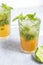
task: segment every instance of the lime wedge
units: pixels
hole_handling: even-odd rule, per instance
[[[43,63],[43,46],[40,46],[40,47],[36,49],[35,54],[35,56],[36,60]]]

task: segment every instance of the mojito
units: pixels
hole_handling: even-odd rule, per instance
[[[0,37],[5,37],[9,35],[10,31],[10,18],[11,14],[10,16],[11,12],[11,7],[7,6],[6,4],[2,4],[0,7]]]
[[[35,18],[36,13],[32,14],[26,14],[24,17],[23,14],[20,14],[19,17],[16,17],[14,20],[18,18],[18,21],[20,34],[20,39],[21,43],[20,44],[23,51],[26,52],[32,53],[37,47],[38,43],[38,39],[40,26],[40,19],[36,17]]]

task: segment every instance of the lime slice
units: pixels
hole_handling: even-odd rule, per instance
[[[36,60],[43,63],[43,46],[40,46],[40,47],[36,49],[35,54],[35,56]]]

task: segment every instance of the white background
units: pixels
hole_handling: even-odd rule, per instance
[[[15,8],[27,7],[34,6],[38,6],[43,5],[43,0],[0,0],[0,4],[3,3],[5,3],[9,5],[14,7]]]
[[[16,22],[12,22],[11,25],[11,32],[10,37],[5,40],[1,41],[0,39],[0,65],[32,65],[30,64],[35,65],[43,65],[43,64],[36,62],[32,57],[32,55],[28,54],[22,52],[19,45],[20,45],[19,42],[20,44],[19,32],[18,27],[18,23]],[[17,15],[22,12],[24,13],[24,14],[33,12],[37,12],[37,16],[41,19],[41,25],[40,32],[39,45],[43,45],[43,0],[0,0],[0,4],[3,3],[8,4],[8,5],[13,7],[15,9],[13,10],[12,11],[12,15],[11,13],[12,17],[11,15],[12,19]]]

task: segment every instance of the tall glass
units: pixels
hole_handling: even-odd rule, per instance
[[[19,22],[19,25],[20,37],[21,44],[20,44],[23,51],[26,52],[32,53],[37,47],[38,43],[38,39],[40,26],[40,20],[39,19],[35,20],[26,19],[22,20],[17,21]]]
[[[10,33],[10,15],[11,17],[10,13],[11,15],[11,10],[6,9],[2,7],[0,7],[0,37],[3,37],[1,38],[8,36]]]

